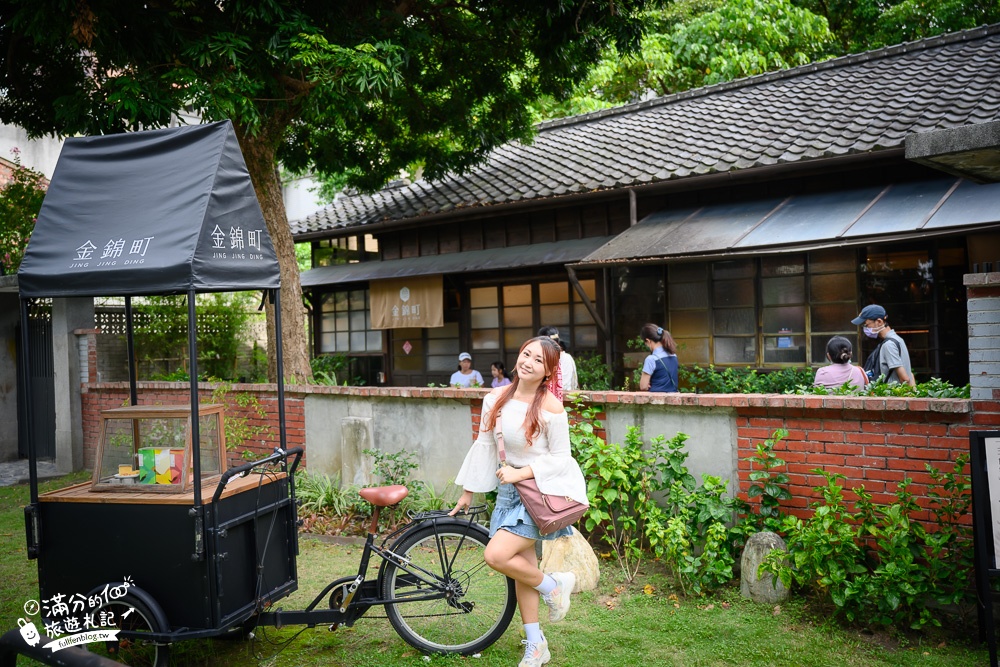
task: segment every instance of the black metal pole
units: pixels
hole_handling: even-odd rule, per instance
[[[198,382],[197,346],[196,335],[197,330],[195,291],[191,289],[188,293],[188,338],[190,379],[192,456],[194,503],[195,508],[199,508],[202,504],[201,491],[200,437]]]
[[[126,327],[126,335],[131,405],[134,406],[138,405],[137,394],[137,370],[136,366],[135,353],[132,304],[130,296],[125,296],[125,303]]]
[[[20,371],[22,375],[22,387],[24,392],[23,403],[24,409],[22,415],[26,422],[22,430],[26,443],[26,448],[28,455],[29,469],[30,501],[34,506],[38,501],[37,455],[33,433],[34,425],[33,421],[31,376],[30,367],[30,357],[29,312],[27,299],[20,298],[21,338],[21,356]]]
[[[188,290],[188,341],[191,414],[191,447],[194,503],[189,513],[194,522],[193,530],[194,548],[191,560],[200,561],[205,558],[204,530],[204,509],[202,505],[200,451],[200,419],[198,387],[196,300],[196,291]],[[186,465],[182,475],[186,474]]]
[[[283,356],[280,295],[280,288],[272,290],[275,315],[275,341],[277,376],[277,389],[279,420],[279,442],[281,450],[287,450],[286,425],[283,370]]]

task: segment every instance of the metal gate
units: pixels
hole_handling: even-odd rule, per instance
[[[30,300],[28,329],[29,347],[28,370],[31,380],[31,396],[27,397],[24,387],[22,358],[25,352],[21,347],[20,323],[17,335],[18,389],[18,456],[24,458],[28,457],[26,430],[28,426],[26,416],[26,400],[31,400],[32,416],[32,431],[38,459],[55,459],[55,398],[53,365],[51,300]]]

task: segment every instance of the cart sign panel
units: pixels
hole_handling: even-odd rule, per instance
[[[990,509],[992,537],[994,548],[994,568],[1000,568],[1000,437],[986,437],[984,441],[990,503]]]
[[[61,153],[18,275],[21,296],[147,295],[202,291],[225,291],[278,288],[279,274],[276,256],[231,122],[222,122],[152,131],[67,139]]]

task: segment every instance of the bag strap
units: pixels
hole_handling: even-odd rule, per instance
[[[668,374],[669,376],[669,370],[666,366],[664,360],[663,362],[664,357],[659,357],[658,355],[657,359],[660,363],[661,365]]]
[[[494,433],[498,449],[498,453],[501,466],[506,465],[506,454],[504,446],[504,442],[501,419],[502,415],[502,410],[497,411],[494,427]]]

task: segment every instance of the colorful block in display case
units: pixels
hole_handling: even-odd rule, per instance
[[[138,449],[139,465],[139,483],[144,484],[180,484],[184,453],[184,449],[169,449],[147,447]]]

